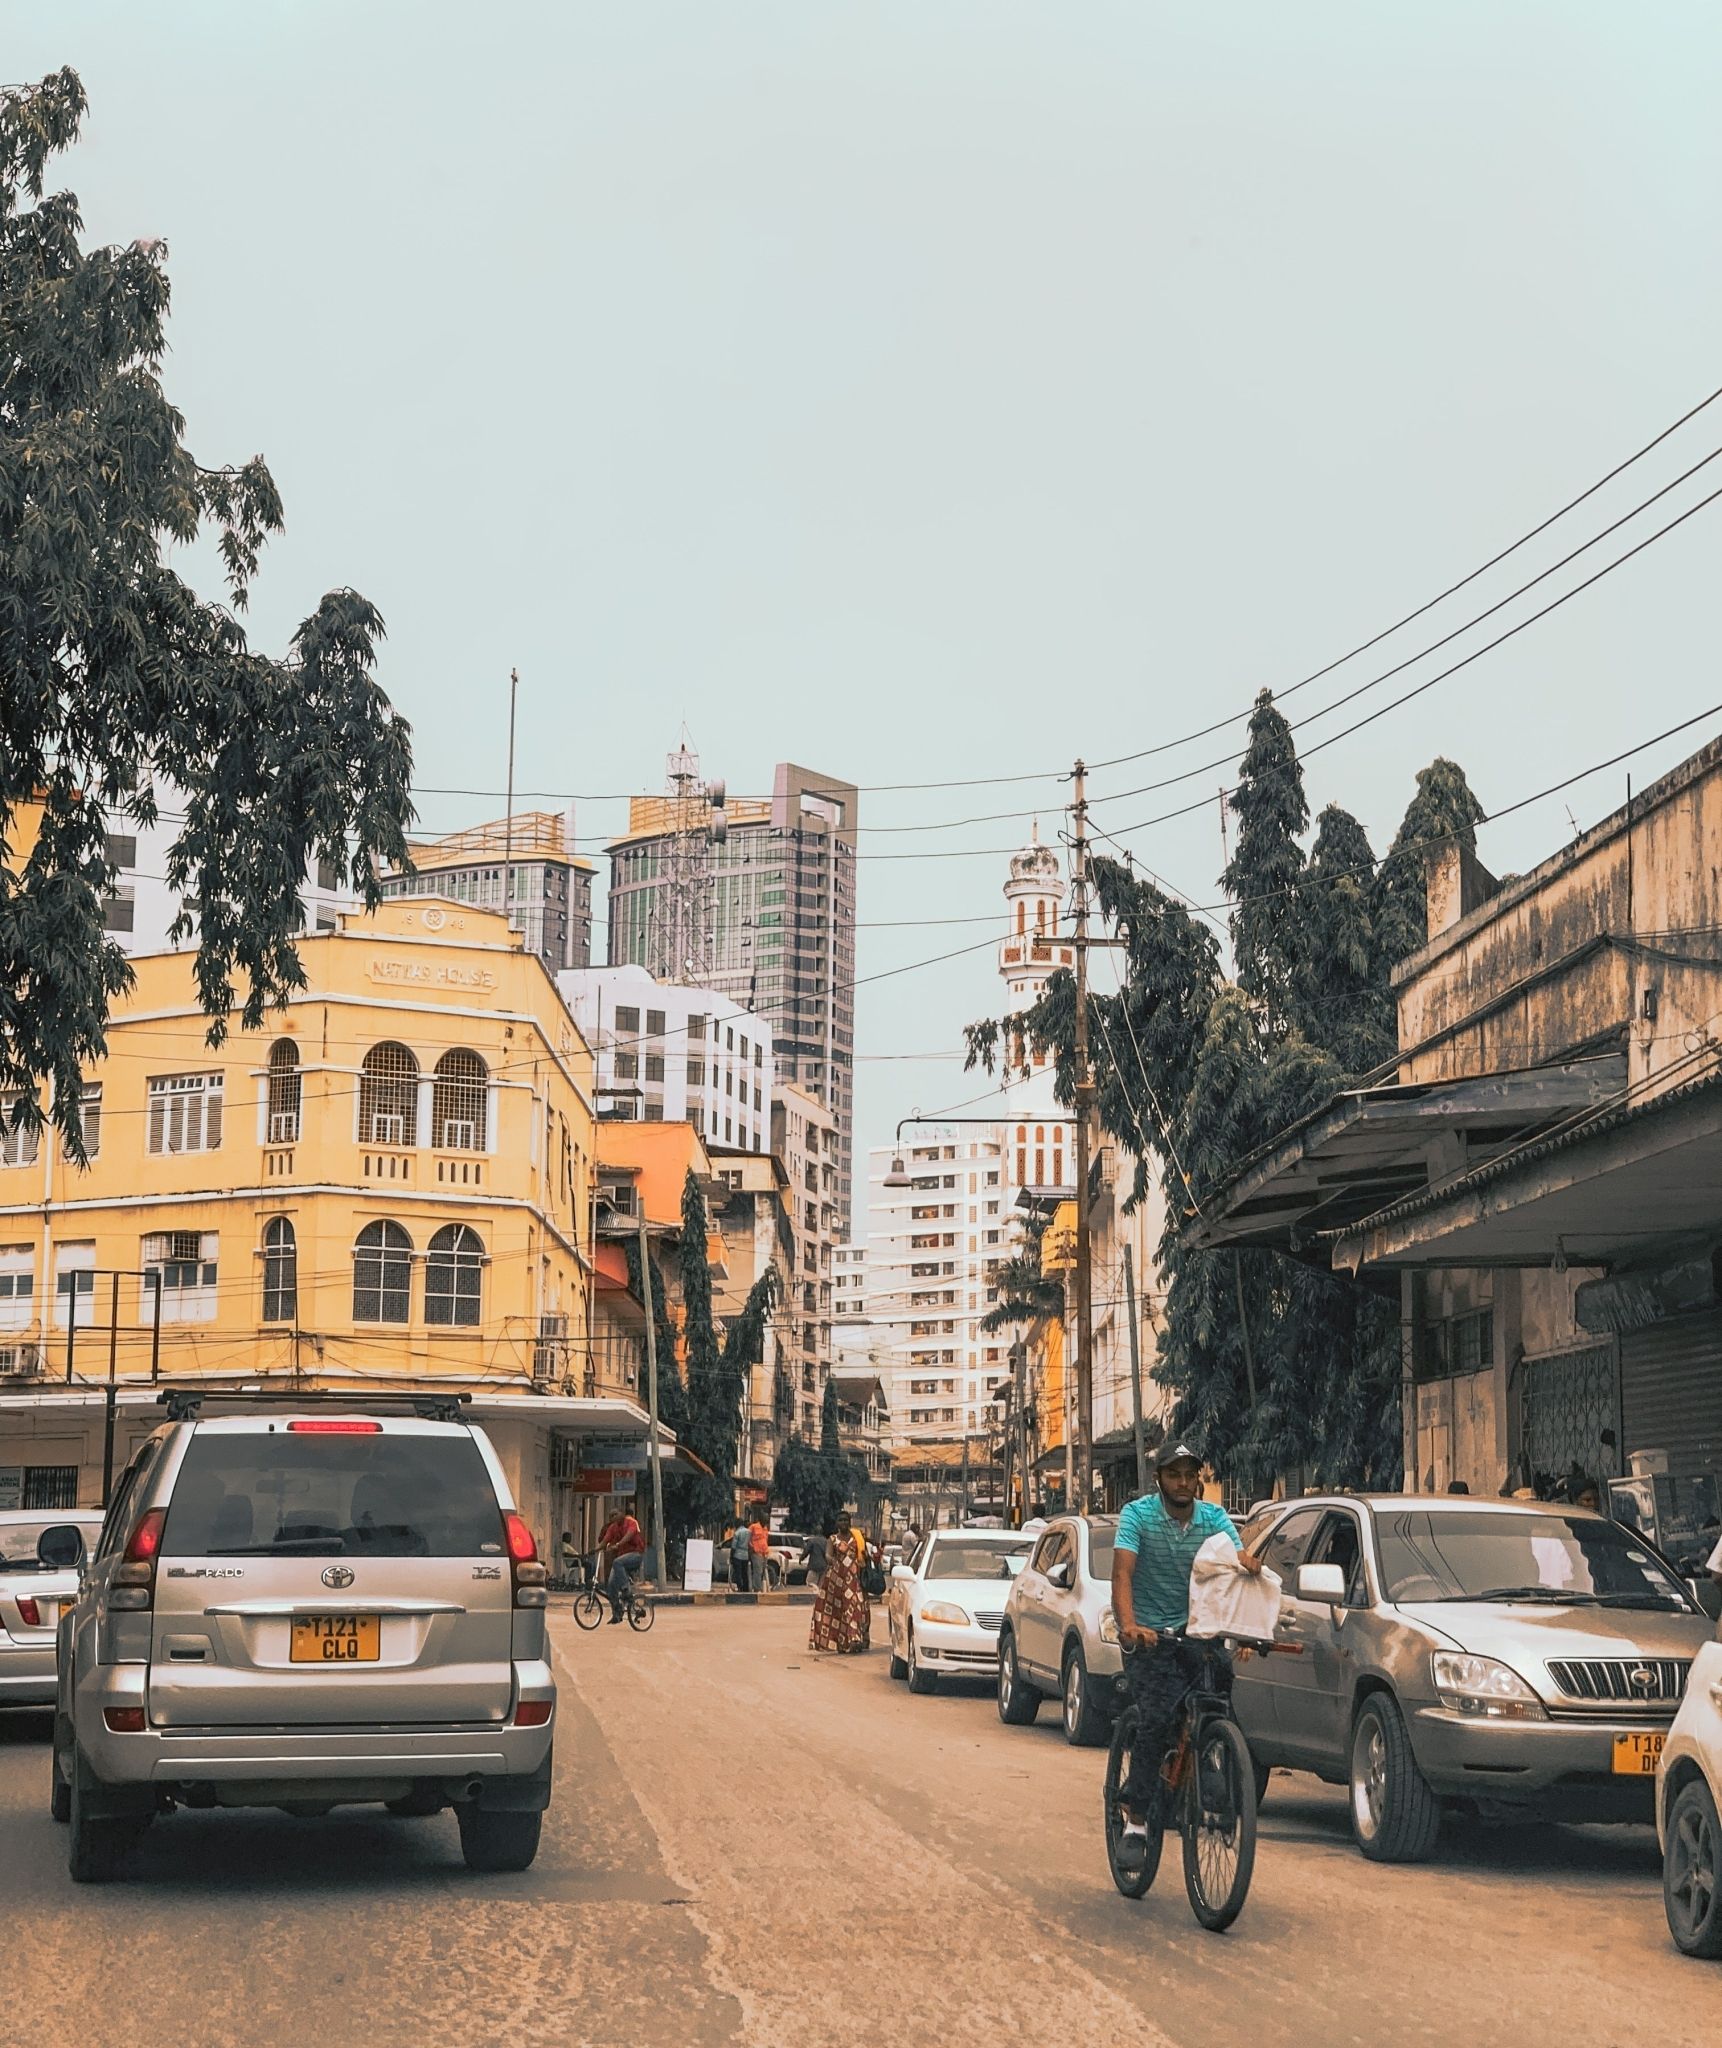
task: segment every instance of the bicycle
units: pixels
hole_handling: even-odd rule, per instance
[[[590,1584],[573,1601],[573,1615],[581,1629],[589,1630],[599,1626],[609,1605],[609,1596],[597,1584]],[[630,1627],[639,1632],[648,1632],[655,1622],[656,1606],[647,1601],[636,1582],[631,1580],[621,1597],[623,1611]]]
[[[1224,1932],[1243,1910],[1253,1871],[1257,1829],[1257,1784],[1253,1759],[1231,1706],[1232,1666],[1227,1646],[1266,1652],[1300,1647],[1244,1638],[1200,1641],[1167,1631],[1199,1654],[1196,1671],[1178,1707],[1172,1745],[1161,1769],[1154,1808],[1148,1817],[1148,1857],[1140,1870],[1121,1870],[1118,1858],[1124,1824],[1122,1795],[1139,1714],[1131,1703],[1119,1714],[1109,1750],[1104,1791],[1105,1840],[1114,1885],[1125,1897],[1142,1898],[1152,1886],[1161,1858],[1165,1828],[1176,1824],[1181,1836],[1185,1888],[1193,1913],[1204,1929]]]

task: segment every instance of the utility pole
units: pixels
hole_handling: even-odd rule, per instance
[[[638,1244],[645,1312],[648,1373],[649,1459],[652,1493],[654,1574],[659,1594],[667,1590],[662,1471],[659,1438],[659,1386],[654,1304],[655,1289],[652,1275],[645,1209],[641,1202],[638,1220]]]
[[[101,1503],[104,1509],[109,1505],[112,1491],[117,1401],[117,1357],[120,1275],[116,1270],[111,1276],[111,1305],[107,1380],[104,1408],[104,1458]]]
[[[502,905],[506,921],[510,916],[512,904],[512,821],[515,751],[516,705],[518,682],[518,669],[511,669],[510,678],[505,835]]]
[[[1080,758],[1074,766],[1072,874],[1076,976],[1075,1076],[1077,1212],[1075,1283],[1076,1295],[1076,1398],[1077,1460],[1081,1504],[1073,1506],[1067,1491],[1067,1511],[1089,1513],[1093,1496],[1092,1255],[1089,1221],[1090,1125],[1096,1090],[1090,1058],[1088,1024],[1088,911],[1086,770]]]
[[[1129,1330],[1134,1446],[1138,1497],[1147,1493],[1148,1487],[1147,1460],[1142,1400],[1139,1329],[1135,1289],[1132,1246],[1127,1238],[1122,1246],[1122,1265],[1126,1312]]]

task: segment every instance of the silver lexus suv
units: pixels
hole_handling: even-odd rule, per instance
[[[428,1815],[453,1806],[466,1864],[476,1871],[522,1870],[533,1861],[550,1792],[555,1691],[545,1640],[546,1575],[487,1436],[457,1420],[455,1403],[256,1399],[207,1402],[167,1395],[169,1420],[142,1444],[115,1489],[99,1542],[59,1631],[51,1810],[69,1826],[70,1875],[84,1882],[112,1877],[150,1820],[177,1807],[266,1806],[317,1816],[342,1803],[381,1802],[397,1814]]]

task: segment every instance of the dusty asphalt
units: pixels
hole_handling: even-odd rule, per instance
[[[1423,2043],[1530,2048],[1690,2048],[1722,2041],[1722,1967],[1685,1962],[1668,1946],[1649,1831],[1458,1828],[1432,1867],[1367,1866],[1349,1845],[1340,1795],[1301,1777],[1275,1777],[1265,1809],[1254,1891],[1232,1934],[1205,1935],[1189,1915],[1171,1848],[1148,1900],[1125,1902],[1109,1886],[1098,1833],[1101,1752],[1068,1749],[1049,1706],[1035,1729],[1005,1730],[982,1688],[917,1699],[887,1678],[885,1658],[818,1660],[806,1650],[807,1610],[670,1610],[649,1636],[552,1623],[563,1675],[556,1800],[537,1865],[521,1877],[475,1879],[463,1871],[452,1820],[182,1813],[155,1827],[124,1884],[73,1889],[46,1805],[46,1717],[0,1715],[0,1907],[9,1961],[0,1985],[3,2048],[348,2048],[491,2048],[491,2044],[704,2048],[1050,2041],[1197,2048]]]

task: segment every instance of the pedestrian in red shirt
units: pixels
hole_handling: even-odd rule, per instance
[[[757,1509],[752,1512],[749,1536],[752,1590],[757,1593],[766,1590],[768,1581],[768,1564],[769,1536],[762,1511]]]

